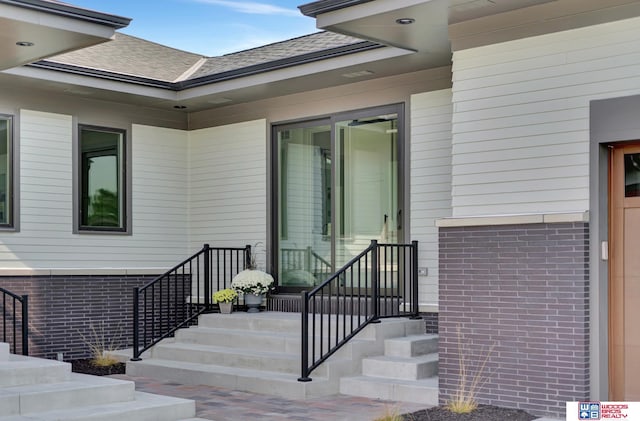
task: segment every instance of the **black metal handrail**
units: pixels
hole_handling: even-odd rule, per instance
[[[0,292],[2,295],[2,342],[9,343],[13,353],[18,354],[17,346],[20,342],[21,346],[20,353],[23,355],[29,355],[28,336],[28,295],[24,295],[20,296],[0,287]]]
[[[233,276],[247,267],[251,257],[251,246],[248,245],[242,248],[216,248],[205,244],[202,249],[189,258],[143,286],[134,288],[133,309],[133,361],[138,361],[142,353],[163,339],[172,336],[176,330],[194,323],[198,315],[213,309],[212,296],[213,292],[230,287]]]
[[[298,380],[304,382],[311,381],[310,373],[319,366],[369,324],[377,322],[382,318],[411,316],[419,319],[418,298],[418,244],[416,240],[409,244],[379,244],[373,239],[370,245],[341,269],[311,291],[302,291],[302,329],[301,376]]]

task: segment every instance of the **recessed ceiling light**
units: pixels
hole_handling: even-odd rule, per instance
[[[400,18],[395,20],[396,23],[402,25],[409,25],[415,23],[415,19],[411,18]]]
[[[25,41],[18,41],[20,42],[16,42],[17,47],[18,46],[25,47],[29,47],[34,46],[34,44],[33,42]]]
[[[183,110],[181,109],[185,109],[188,108],[184,105],[174,105],[173,108],[176,109]]]
[[[364,70],[360,71],[342,74],[341,76],[347,78],[355,78],[362,77],[374,74],[374,72],[369,70]]]

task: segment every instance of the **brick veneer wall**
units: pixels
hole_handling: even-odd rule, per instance
[[[487,380],[479,394],[479,402],[527,410],[534,415],[564,416],[565,401],[588,400],[589,394],[588,223],[554,223],[545,224],[463,227],[442,227],[439,232],[440,258],[439,314],[440,400],[444,404],[457,388],[459,376],[459,336],[466,345],[469,361],[475,364],[489,354],[485,371]]]
[[[0,286],[20,295],[29,294],[29,355],[47,358],[56,358],[58,352],[63,352],[65,360],[88,357],[90,351],[87,343],[94,340],[94,331],[99,335],[104,334],[109,344],[113,339],[113,345],[119,348],[131,347],[132,337],[132,314],[133,288],[151,280],[155,276],[36,276],[32,277],[0,277]]]
[[[421,316],[425,322],[425,333],[430,334],[438,334],[438,313],[430,312],[428,313],[420,313],[420,317]]]

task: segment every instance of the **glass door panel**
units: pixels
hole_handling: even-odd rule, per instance
[[[336,127],[336,191],[335,218],[336,230],[335,253],[336,268],[342,267],[369,245],[373,238],[381,243],[397,243],[400,225],[398,219],[400,215],[398,205],[397,114],[337,122]],[[397,272],[397,268],[389,267],[390,276]]]
[[[279,155],[279,170],[278,174],[279,186],[278,215],[279,234],[278,251],[278,273],[279,287],[307,287],[318,284],[333,272],[331,261],[331,129],[329,124],[305,128],[294,128],[276,131]]]
[[[381,115],[371,111],[361,111],[343,115],[338,118],[274,127],[274,142],[276,167],[274,190],[277,211],[274,220],[277,229],[274,264],[279,288],[283,291],[298,291],[319,284],[369,246],[373,238],[380,243],[396,243],[402,240],[401,226],[399,156],[398,108],[394,106],[386,109]],[[398,268],[388,263],[380,275],[394,280],[398,275]],[[371,268],[363,268],[369,280]]]

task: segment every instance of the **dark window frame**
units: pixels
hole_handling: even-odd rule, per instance
[[[7,223],[0,222],[0,230],[9,230],[11,231],[16,229],[16,214],[17,210],[16,191],[16,170],[16,156],[15,129],[16,119],[14,115],[0,113],[0,120],[8,121],[7,140],[7,151],[8,159],[7,176],[8,180],[7,182],[8,190],[5,196],[8,198],[7,205],[8,214]]]
[[[127,160],[128,142],[126,129],[108,127],[84,124],[78,124],[77,137],[77,169],[78,181],[76,189],[77,201],[75,212],[77,221],[77,231],[83,233],[112,233],[117,234],[128,233],[128,214],[129,208],[128,181]],[[105,226],[83,225],[83,220],[85,180],[88,176],[87,171],[84,166],[85,154],[82,153],[82,135],[83,131],[89,131],[118,134],[121,138],[121,142],[119,154],[117,148],[115,152],[118,160],[118,178],[117,187],[123,191],[118,191],[118,203],[121,225],[114,227]],[[112,151],[114,148],[105,148],[104,151]],[[94,154],[99,151],[93,151],[90,153]]]

